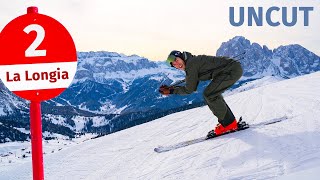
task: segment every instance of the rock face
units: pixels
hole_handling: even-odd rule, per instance
[[[222,43],[221,47],[217,51],[217,56],[235,56],[244,52],[243,58],[240,60],[244,68],[245,73],[244,74],[245,77],[254,77],[259,78],[272,75],[276,76],[280,76],[285,78],[289,78],[318,71],[320,70],[320,58],[300,45],[295,44],[293,45],[281,46],[273,50],[268,49],[265,45],[262,46],[256,43],[252,43],[248,40],[241,36],[238,36],[226,42]]]

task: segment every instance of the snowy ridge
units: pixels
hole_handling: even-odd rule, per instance
[[[142,111],[163,110],[167,110],[183,106],[191,102],[198,103],[202,101],[202,96],[201,92],[205,85],[200,83],[199,92],[181,99],[170,98],[164,100],[169,101],[168,106],[163,106],[163,102],[164,98],[155,90],[147,90],[151,88],[156,89],[162,84],[169,84],[184,79],[184,73],[167,66],[164,62],[153,62],[136,55],[128,56],[113,52],[101,51],[99,52],[78,52],[79,62],[78,71],[72,86],[69,89],[70,92],[62,94],[61,98],[70,100],[66,101],[74,106],[83,110],[98,113],[109,113],[116,112],[122,114]],[[274,80],[279,79],[286,79],[309,73],[315,72],[320,70],[320,58],[311,52],[299,45],[293,45],[281,46],[273,50],[268,49],[268,47],[248,40],[241,36],[237,36],[223,43],[217,51],[217,56],[227,56],[234,57],[244,52],[246,53],[238,57],[244,69],[244,74],[240,81],[246,81],[258,79],[266,77],[274,76]],[[74,93],[80,93],[77,97],[82,102],[76,102],[72,100]],[[96,98],[98,102],[94,103],[90,102],[92,98],[87,96],[89,93]],[[74,88],[80,86],[87,87],[84,89]],[[110,111],[106,111],[106,107],[111,107]],[[248,85],[243,91],[249,89]],[[142,103],[134,103],[139,101]]]
[[[307,74],[318,71],[320,70],[320,57],[313,53],[309,51],[300,45],[296,44],[281,46],[273,50],[268,49],[268,47],[264,45],[262,46],[257,43],[252,43],[244,37],[240,36],[236,36],[228,41],[222,43],[221,47],[217,51],[217,56],[228,56],[233,57],[243,53],[246,53],[237,58],[242,60],[240,60],[244,68],[244,78],[260,78],[266,76],[272,76],[270,75],[279,76],[285,78],[290,78],[305,74]]]
[[[76,84],[79,79],[90,79],[100,83],[104,83],[108,79],[126,79],[130,78],[130,80],[139,76],[144,76],[153,72],[155,68],[158,69],[156,63],[150,61],[145,58],[136,55],[128,56],[120,54],[113,52],[99,51],[101,52],[78,52],[78,71],[75,80],[72,82]]]
[[[287,120],[260,128],[254,128],[223,136],[219,138],[160,154],[153,152],[155,146],[176,143],[200,137],[207,133],[217,122],[207,107],[201,107],[169,115],[151,122],[137,126],[103,137],[85,142],[49,155],[45,155],[45,179],[52,179],[219,179],[271,179],[297,172],[306,172],[310,169],[320,167],[320,140],[320,123],[317,119],[320,115],[320,95],[320,72],[278,82],[247,91],[228,96],[226,100],[237,117],[242,116],[244,120],[250,124],[255,125],[277,118],[288,117]],[[32,175],[31,168],[31,161],[21,164],[0,167],[0,176],[5,179],[31,179]]]
[[[4,86],[2,82],[0,80],[0,116],[5,116],[7,115],[14,114],[17,109],[24,109],[28,108],[28,106],[27,101],[17,97],[18,96],[14,96],[12,92],[11,92],[6,88]]]
[[[56,125],[50,126],[52,131],[59,132],[71,131],[99,132],[109,133],[129,126],[124,126],[130,120],[130,126],[135,124],[142,119],[152,120],[160,114],[164,115],[173,109],[188,108],[202,105],[204,103],[202,94],[203,90],[209,82],[204,82],[199,84],[198,91],[188,96],[173,96],[169,97],[163,96],[158,92],[158,88],[164,84],[168,85],[185,78],[184,73],[168,66],[163,62],[154,62],[142,57],[135,55],[126,55],[114,52],[100,51],[96,52],[78,52],[78,69],[72,85],[57,98],[44,102],[47,107],[45,113],[48,121]],[[243,37],[238,36],[222,44],[216,55],[234,56],[246,50],[246,55],[238,56],[244,69],[244,75],[234,88],[239,87],[238,89],[226,93],[226,96],[282,80],[318,71],[320,70],[320,58],[311,52],[299,45],[293,45],[281,46],[273,50],[268,49],[266,46],[262,46],[257,43],[252,43]],[[29,106],[28,102],[16,97],[5,88],[0,81],[0,121],[8,126],[20,127],[18,118],[28,124],[28,110]],[[11,135],[10,139],[14,141],[17,140],[17,135],[13,128],[6,128],[5,136],[1,139],[7,138]],[[101,116],[106,116],[104,120]],[[105,130],[97,130],[100,128]]]

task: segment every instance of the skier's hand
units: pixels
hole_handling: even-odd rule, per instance
[[[159,91],[161,94],[166,95],[173,94],[173,92],[174,88],[172,86],[162,85],[161,87],[160,85]]]

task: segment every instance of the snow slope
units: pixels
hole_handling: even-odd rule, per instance
[[[103,137],[85,142],[62,150],[54,154],[45,155],[45,180],[62,179],[139,179],[243,179],[274,179],[284,175],[300,172],[307,174],[308,170],[320,167],[320,123],[319,119],[320,113],[320,72],[311,74],[278,82],[226,97],[226,100],[237,116],[242,115],[244,120],[253,125],[257,124],[276,118],[287,116],[287,120],[271,125],[254,128],[220,137],[215,139],[172,151],[159,154],[152,151],[157,145],[168,145],[200,137],[204,135],[215,125],[216,121],[207,107],[201,107],[169,115],[160,119]],[[0,179],[32,179],[31,161],[15,166],[5,166],[0,168]]]

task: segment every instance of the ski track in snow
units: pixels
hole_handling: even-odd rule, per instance
[[[161,153],[156,153],[152,150],[159,145],[168,145],[201,137],[214,127],[217,121],[207,107],[201,107],[169,115],[151,122],[134,127],[100,138],[91,140],[60,151],[54,154],[45,155],[45,180],[64,179],[84,180],[101,179],[215,179],[272,179],[287,174],[320,166],[320,124],[319,120],[320,112],[320,72],[279,82],[229,96],[225,99],[237,117],[242,116],[243,120],[254,126],[275,118],[288,117],[286,120],[266,126],[255,128],[251,128],[214,139],[167,152]],[[17,166],[4,167],[0,169],[0,179],[32,179],[31,161]]]

